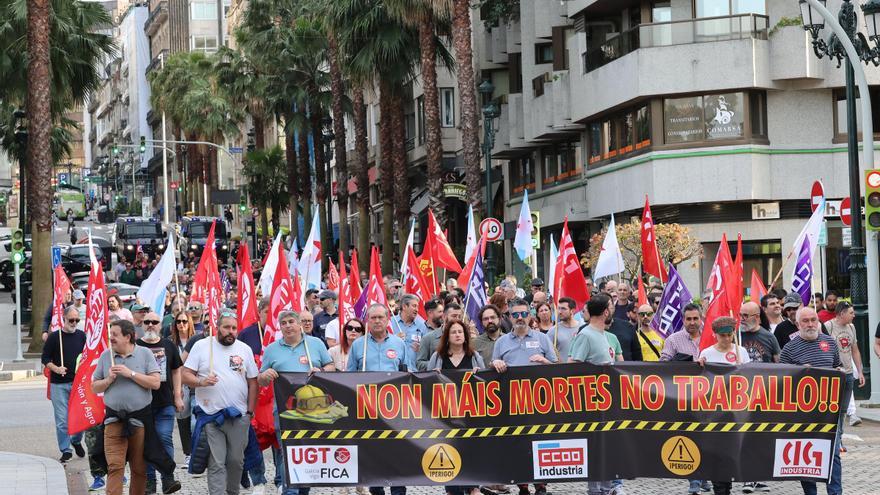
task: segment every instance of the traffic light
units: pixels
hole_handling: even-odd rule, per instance
[[[140,153],[145,153],[146,149],[146,143],[145,136],[141,136],[140,139],[140,145],[139,147]]]
[[[22,229],[17,229],[12,232],[11,243],[11,260],[13,264],[20,265],[25,261],[25,252],[24,233]]]
[[[865,177],[865,210],[866,228],[875,231],[880,231],[880,170],[867,170]],[[854,210],[857,205],[853,205]]]
[[[119,151],[119,149],[118,145],[114,143],[113,147],[112,148],[112,154],[114,155],[118,155]]]
[[[243,196],[240,201],[239,208],[239,210],[241,214],[245,214],[247,210],[246,200]]]

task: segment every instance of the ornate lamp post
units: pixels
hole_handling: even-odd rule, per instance
[[[332,202],[333,198],[332,189],[331,161],[333,156],[332,144],[335,138],[333,131],[333,119],[327,116],[322,119],[322,140],[324,148],[324,165],[326,169],[326,206],[327,238],[330,244],[324,251],[327,257],[328,265],[333,256],[334,251],[333,246],[332,219]]]
[[[831,25],[835,32],[826,40],[820,37],[820,32],[825,28],[827,10],[825,10],[826,0],[798,0],[804,29],[810,32],[814,51],[817,57],[836,60],[838,68],[845,61],[848,150],[848,169],[851,203],[856,212],[852,217],[852,243],[850,251],[850,277],[851,297],[855,312],[854,324],[861,349],[865,379],[870,380],[871,337],[868,326],[868,286],[865,245],[862,240],[863,229],[860,211],[861,199],[860,185],[862,180],[859,165],[858,130],[856,120],[855,74],[852,57],[837,34],[840,27],[853,46],[859,61],[880,65],[880,0],[870,0],[862,7],[868,33],[867,39],[858,29],[858,18],[852,0],[843,0],[838,16],[839,27]],[[855,389],[856,396],[861,399],[869,398],[870,386]],[[864,138],[873,151],[872,130],[863,126]],[[863,110],[868,112],[866,122],[870,122],[870,106],[865,104],[870,95],[861,94]],[[878,270],[876,256],[872,256],[872,276],[877,278]],[[860,79],[864,80],[864,71],[859,67]],[[873,168],[873,162],[865,162],[866,168]]]
[[[491,185],[492,181],[491,162],[491,155],[494,144],[496,130],[495,121],[500,115],[500,110],[492,99],[494,86],[487,78],[477,88],[483,99],[484,104],[482,109],[484,134],[483,149],[485,164],[485,184],[486,188],[485,207],[485,218],[492,218],[492,204]],[[487,243],[485,257],[486,280],[492,288],[494,284],[494,260],[492,256],[493,248],[492,243]]]

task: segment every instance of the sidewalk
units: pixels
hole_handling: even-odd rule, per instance
[[[68,495],[67,480],[64,469],[60,463],[54,460],[42,457],[8,452],[0,452],[0,477],[3,481],[2,493],[12,495]]]

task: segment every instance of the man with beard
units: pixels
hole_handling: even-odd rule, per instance
[[[767,363],[779,361],[780,349],[777,339],[767,330],[760,326],[760,309],[757,303],[751,302],[747,302],[741,305],[740,314],[740,326],[742,343],[740,343],[748,352],[752,362],[762,362]]]
[[[104,423],[104,450],[108,466],[107,495],[121,495],[126,461],[130,468],[130,493],[145,493],[147,459],[156,460],[152,455],[153,448],[146,446],[156,440],[151,414],[152,392],[160,387],[160,371],[152,352],[148,349],[136,345],[135,329],[132,323],[126,320],[116,320],[111,325],[109,331],[110,348],[105,350],[99,358],[92,379],[92,392],[102,394],[106,412]],[[161,446],[160,457],[165,459],[170,465],[164,465],[162,470],[167,472],[169,467],[173,470],[173,464]],[[165,487],[170,494],[181,487],[177,485]]]
[[[639,327],[637,333],[643,361],[650,362],[656,362],[660,360],[661,354],[665,339],[654,329],[651,326],[655,314],[653,308],[647,304],[639,306],[638,311]]]
[[[335,367],[324,343],[318,338],[304,334],[299,321],[300,315],[293,311],[280,311],[278,318],[282,338],[267,346],[262,361],[261,371],[258,377],[258,383],[262,386],[268,386],[279,377],[280,372],[303,372],[336,371]],[[279,493],[283,495],[309,495],[309,488],[293,488],[283,487]],[[284,449],[273,450],[276,469],[284,473]],[[264,494],[258,486],[253,493]],[[281,430],[276,427],[279,445]],[[277,409],[274,413],[276,423],[279,422]]]
[[[421,338],[419,345],[419,349],[416,360],[416,369],[419,371],[426,371],[431,354],[435,351],[440,338],[443,332],[443,326],[448,319],[455,319],[461,321],[463,313],[461,306],[456,303],[451,303],[445,306],[439,300],[433,300],[426,303],[425,307],[428,318],[426,321],[426,329],[428,330]]]
[[[207,475],[209,494],[238,494],[244,462],[244,453],[248,440],[249,428],[256,402],[258,390],[256,378],[258,373],[252,350],[249,346],[237,340],[238,329],[235,315],[231,313],[222,313],[219,319],[216,339],[211,337],[200,340],[191,350],[184,365],[183,382],[194,390],[197,405],[194,410],[197,420],[194,437],[198,439],[200,428],[204,428],[210,452],[208,458]],[[197,449],[193,446],[194,455]]]
[[[778,324],[773,333],[780,348],[784,348],[795,335],[796,337],[798,329],[795,323],[794,316],[796,312],[801,306],[802,302],[799,294],[792,292],[783,297],[782,304],[783,307],[782,312],[784,320]]]
[[[579,326],[572,316],[576,308],[576,301],[568,297],[561,297],[558,302],[558,322],[547,333],[548,340],[554,345],[558,353],[559,358],[559,362],[568,362],[571,341],[578,332]]]
[[[412,294],[403,294],[400,299],[400,313],[391,318],[391,327],[394,333],[403,340],[407,346],[406,360],[409,367],[415,370],[417,366],[416,360],[420,350],[420,344],[423,336],[428,333],[425,321],[418,314],[419,306],[420,302],[418,297]]]
[[[818,313],[819,320],[823,324],[835,318],[836,314],[836,306],[838,301],[839,295],[836,290],[828,290],[825,295],[824,306]]]
[[[690,303],[683,309],[684,331],[675,332],[666,339],[661,354],[661,361],[669,361],[678,360],[677,356],[690,356],[695,361],[698,359],[700,351],[699,347],[703,324],[700,305]]]
[[[509,303],[510,311],[513,322],[513,329],[510,333],[502,335],[495,343],[492,356],[492,366],[500,373],[504,373],[509,366],[521,366],[545,364],[552,364],[558,362],[556,351],[547,336],[538,330],[530,328],[531,315],[529,303],[522,299],[516,298]],[[547,495],[547,485],[544,483],[534,483],[535,495]],[[528,484],[519,484],[519,495],[529,495]]]
[[[820,332],[820,321],[817,314],[812,308],[804,307],[796,312],[795,321],[798,328],[798,332],[783,349],[780,358],[781,363],[823,368],[834,368],[843,370],[837,346],[834,338]],[[837,446],[840,442],[837,438],[833,447],[833,456],[830,479],[827,485],[827,494],[832,495],[839,495],[843,493],[841,460]],[[805,495],[812,495],[817,493],[816,482],[812,481],[800,481]]]
[[[502,334],[500,325],[501,311],[495,306],[491,304],[487,304],[481,308],[478,316],[483,326],[484,332],[474,340],[474,350],[479,353],[485,362],[491,362],[492,355],[495,343]]]
[[[150,311],[145,317],[143,321],[145,335],[135,343],[140,346],[147,348],[152,352],[160,372],[160,386],[158,390],[152,391],[152,412],[155,429],[163,446],[170,457],[174,456],[173,435],[173,430],[175,419],[175,411],[182,411],[184,406],[182,396],[181,368],[182,363],[177,346],[167,339],[162,337],[160,332],[161,322],[157,313]],[[151,464],[147,468],[146,495],[156,494],[156,482],[155,469]],[[162,476],[163,493],[173,486],[180,487],[180,482],[175,480],[173,472]]]
[[[774,294],[765,294],[760,300],[761,306],[766,316],[768,325],[768,329],[770,332],[774,332],[777,326],[785,320],[782,314],[782,310],[783,310],[781,301]]]

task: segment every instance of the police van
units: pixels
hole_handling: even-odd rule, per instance
[[[165,244],[165,237],[162,230],[161,222],[154,218],[132,217],[117,217],[114,229],[114,245],[119,260],[134,260],[138,251],[142,251],[150,257],[154,257],[164,252]]]
[[[199,258],[205,246],[206,241],[211,228],[211,224],[216,222],[215,233],[215,248],[218,260],[226,262],[229,255],[229,242],[230,234],[226,229],[226,225],[223,219],[217,217],[195,216],[182,217],[180,225],[180,249],[181,255],[184,259],[188,253],[192,252]]]

